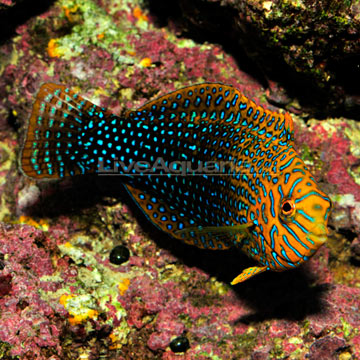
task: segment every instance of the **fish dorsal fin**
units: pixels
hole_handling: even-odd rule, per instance
[[[171,207],[168,203],[151,194],[149,194],[130,185],[126,184],[125,186],[137,204],[149,219],[157,227],[172,236],[189,244],[194,245],[200,248],[213,249],[226,249],[238,244],[241,239],[248,235],[247,229],[250,225],[221,226],[219,227],[212,226],[208,227],[203,227],[188,217],[187,214],[183,214],[176,209]]]
[[[210,122],[219,122],[226,123],[232,126],[241,127],[266,141],[272,141],[277,140],[285,143],[293,140],[293,123],[290,114],[287,113],[283,114],[265,109],[247,98],[238,90],[233,86],[216,83],[204,83],[183,88],[167,94],[145,104],[135,111],[129,111],[126,115],[137,120],[142,117],[146,117],[155,122],[165,120],[171,122],[187,122],[200,123],[201,121]]]

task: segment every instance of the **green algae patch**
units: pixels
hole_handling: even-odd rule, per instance
[[[88,0],[59,0],[58,5],[64,9],[62,16],[70,22],[74,21],[78,22],[71,28],[71,33],[62,37],[50,40],[48,47],[48,51],[50,56],[62,58],[68,60],[73,57],[78,56],[84,52],[84,46],[94,46],[110,51],[116,60],[123,63],[133,63],[133,56],[124,56],[118,47],[113,46],[116,43],[121,43],[121,50],[125,50],[130,52],[134,51],[133,47],[128,40],[130,34],[138,34],[138,30],[127,21],[121,21],[118,25],[114,24],[113,18],[102,9],[93,2]],[[118,5],[117,10],[131,11],[127,4],[121,1]]]
[[[273,341],[273,347],[271,351],[269,353],[272,359],[279,359],[284,358],[284,353],[282,345],[283,340],[280,338],[275,338]]]
[[[211,277],[210,280],[210,288],[212,292],[219,295],[220,296],[222,296],[226,294],[230,291],[230,286],[227,284],[223,282],[217,281],[215,277]]]
[[[6,342],[0,341],[0,358],[3,359],[18,359],[18,357],[10,357],[10,351],[12,347],[11,346],[11,345]]]
[[[12,165],[16,160],[16,156],[14,151],[15,150],[11,148],[7,142],[1,142],[0,145],[0,173],[7,171],[9,171]],[[1,177],[0,180],[0,186],[4,184],[6,180],[6,179]]]
[[[353,156],[359,159],[360,159],[360,126],[359,122],[350,120],[349,120],[345,123],[349,126],[347,127],[346,127],[344,132],[345,132],[346,137],[350,140],[350,151]],[[356,164],[356,165],[352,166],[349,168],[349,172],[354,180],[359,186],[360,184],[360,166]]]
[[[345,134],[349,139],[351,141],[350,150],[353,156],[360,158],[360,125],[358,121],[348,120],[346,120],[346,124],[349,126],[345,128]]]
[[[78,266],[73,270],[77,273],[72,282],[65,282],[63,287],[55,292],[47,292],[40,289],[40,294],[42,299],[49,303],[58,302],[68,313],[68,322],[72,325],[84,324],[86,331],[90,332],[94,330],[94,326],[101,326],[108,325],[113,328],[110,338],[114,349],[120,348],[122,345],[127,343],[127,336],[130,332],[130,328],[125,319],[127,314],[125,310],[117,300],[118,296],[123,294],[130,283],[130,277],[131,275],[115,271],[101,263],[97,257],[97,253],[98,249],[89,250],[89,245],[93,243],[101,243],[106,246],[110,240],[106,239],[102,242],[94,241],[90,238],[84,235],[76,235],[68,242],[58,246],[61,254],[70,258]],[[45,282],[58,282],[62,281],[62,275],[58,273],[54,273],[54,275],[42,277],[41,280]],[[87,321],[91,319],[96,325]]]
[[[345,338],[349,337],[353,332],[357,332],[357,329],[354,329],[352,325],[345,321],[346,320],[342,317],[340,317],[340,319],[342,326],[342,331],[344,335]]]
[[[10,356],[12,347],[9,343],[1,341],[0,342],[0,359],[16,360],[20,360],[20,357],[16,356]]]
[[[257,344],[258,338],[258,331],[250,326],[247,331],[246,333],[236,336],[236,340],[234,344],[236,354],[240,357],[246,358],[250,356],[253,351],[253,350]]]
[[[11,181],[7,175],[11,169],[15,168],[16,158],[16,153],[14,149],[11,144],[13,136],[9,135],[7,140],[0,142],[0,221],[10,221],[16,218],[11,210],[12,202],[9,197],[4,190],[11,184]]]
[[[198,358],[196,357],[201,357],[201,359],[204,355],[206,358],[206,359],[217,360],[222,360],[222,358],[212,352],[210,353],[203,351],[202,351],[195,357]]]
[[[314,153],[307,144],[302,144],[301,151],[301,157],[305,163],[309,164],[313,164],[315,159],[314,154]]]

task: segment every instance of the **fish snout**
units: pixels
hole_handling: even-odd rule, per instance
[[[328,230],[326,225],[324,224],[317,224],[312,230],[309,234],[308,237],[319,247],[324,244],[327,240],[328,236]]]

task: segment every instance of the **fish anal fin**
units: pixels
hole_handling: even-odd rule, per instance
[[[146,193],[146,192],[135,187],[130,184],[123,184],[136,203],[144,213],[147,217],[156,227],[173,236],[174,237],[181,238],[178,236],[176,236],[176,232],[181,228],[186,226],[190,226],[186,219],[181,219],[177,216],[176,211],[171,210],[168,205],[164,202],[158,199],[158,197],[154,195]]]
[[[253,267],[250,267],[243,270],[242,273],[232,280],[231,285],[235,285],[241,282],[243,282],[254,276],[263,272],[267,270],[268,268],[265,266],[261,267],[257,266]]]
[[[137,204],[151,222],[157,227],[173,237],[182,241],[188,244],[196,246],[200,248],[208,249],[221,250],[229,248],[234,245],[229,238],[225,238],[216,234],[212,235],[211,233],[204,231],[198,231],[200,224],[192,221],[186,216],[181,216],[179,211],[174,207],[171,207],[167,201],[160,199],[152,194],[148,194],[129,184],[124,185]],[[215,229],[215,227],[210,228]]]

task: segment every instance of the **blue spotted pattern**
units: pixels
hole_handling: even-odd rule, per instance
[[[119,117],[102,107],[96,106],[62,85],[46,84],[41,87],[33,109],[21,160],[23,172],[32,178],[59,178],[97,172],[101,174],[116,174],[141,208],[155,225],[172,236],[202,248],[225,249],[236,245],[261,264],[261,268],[245,272],[253,275],[267,269],[278,270],[294,267],[307,260],[316,250],[326,234],[326,226],[330,205],[329,199],[318,187],[313,178],[293,147],[293,125],[290,115],[271,112],[255,104],[233,87],[220,84],[206,83],[181,89],[150,102],[135,111],[130,111]]]

